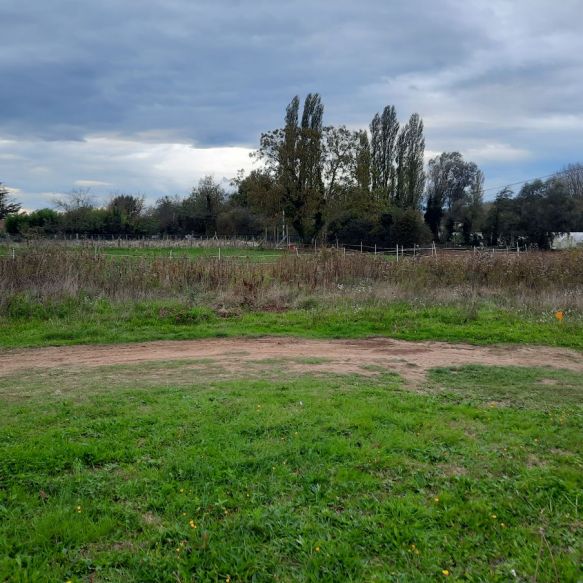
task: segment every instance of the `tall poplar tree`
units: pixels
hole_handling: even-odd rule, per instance
[[[386,193],[389,201],[393,200],[395,192],[395,171],[396,143],[399,130],[399,123],[397,119],[395,106],[388,106],[384,108],[381,118],[381,124],[382,146],[383,150],[381,175],[382,177],[382,187]]]
[[[357,132],[358,142],[356,152],[354,168],[355,179],[359,189],[362,192],[369,193],[371,186],[371,149],[367,132],[364,130]]]
[[[385,201],[390,203],[394,197],[395,189],[395,176],[396,142],[399,129],[399,123],[396,116],[395,106],[386,106],[381,114],[376,113],[370,125],[371,141],[371,171],[373,191],[378,192]]]

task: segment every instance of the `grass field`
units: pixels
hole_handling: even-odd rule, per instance
[[[394,375],[290,375],[276,365],[228,371],[206,361],[24,372],[0,379],[0,403],[3,421],[0,430],[0,580],[13,581],[390,581],[470,580],[475,581],[577,581],[581,547],[579,503],[583,485],[581,437],[583,375],[558,370],[475,367],[434,370],[423,387],[411,391]]]
[[[0,581],[35,582],[347,581],[418,582],[439,580],[549,582],[579,581],[583,542],[579,507],[583,488],[583,373],[543,367],[521,368],[477,365],[431,369],[419,366],[418,345],[409,346],[408,361],[377,363],[376,344],[370,362],[348,342],[352,368],[340,368],[309,349],[301,359],[262,358],[173,360],[98,367],[71,362],[64,368],[52,368],[55,348],[45,350],[45,368],[0,369]],[[109,248],[102,251],[115,257],[58,248],[30,248],[23,257],[0,259],[0,352],[27,365],[30,353],[6,351],[33,347],[234,337],[366,338],[371,336],[479,344],[532,345],[565,347],[583,351],[583,253],[458,257],[389,262],[328,251],[317,256],[269,258],[270,251],[234,249],[223,256],[251,255],[249,260],[213,261],[214,249],[178,248],[169,261],[169,249]],[[500,348],[492,348],[490,363],[500,364]],[[464,363],[477,351],[463,345]],[[191,349],[200,358],[200,342]]]
[[[109,256],[142,257],[186,257],[190,258],[215,257],[219,257],[219,247],[179,247],[171,249],[150,247],[141,248],[137,247],[105,247],[99,249],[99,253]],[[289,251],[285,250],[275,249],[245,248],[224,247],[220,249],[220,258],[241,259],[248,259],[253,261],[274,260]]]
[[[97,253],[104,256],[121,257],[166,258],[175,258],[184,257],[193,259],[200,258],[219,257],[219,247],[204,246],[194,247],[179,246],[175,247],[156,247],[148,246],[142,247],[134,246],[130,247],[116,246],[97,246]],[[290,251],[283,249],[268,249],[249,247],[220,247],[220,258],[241,259],[248,259],[254,261],[261,261],[274,260]],[[0,244],[0,256],[11,256],[13,247],[19,256],[29,251],[30,247],[18,244],[12,245]],[[88,245],[78,248],[95,254],[95,248]],[[67,249],[75,250],[75,247],[71,246]]]
[[[464,305],[428,305],[397,302],[382,305],[362,303],[358,305],[338,301],[335,306],[325,304],[282,312],[270,312],[245,310],[222,313],[206,307],[194,307],[176,302],[129,302],[121,303],[90,299],[41,304],[21,299],[11,304],[7,314],[0,318],[0,348],[10,348],[87,343],[109,343],[169,339],[189,339],[232,336],[291,335],[321,338],[355,338],[376,335],[409,340],[435,340],[486,344],[515,342],[567,347],[583,350],[583,319],[579,313],[568,313],[564,321],[557,321],[553,311],[533,312],[502,309],[491,303]]]

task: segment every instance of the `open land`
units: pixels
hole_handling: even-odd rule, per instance
[[[109,259],[74,253],[56,259],[41,251],[22,260],[5,260],[0,323],[0,581],[435,581],[578,581],[582,547],[580,500],[583,489],[583,325],[580,307],[579,256],[484,259],[469,272],[464,257],[422,265],[419,261],[375,263],[373,259],[281,257],[276,264],[219,264],[213,259],[144,258],[138,268],[136,258]]]

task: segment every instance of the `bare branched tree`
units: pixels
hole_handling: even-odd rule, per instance
[[[95,207],[95,198],[90,192],[90,188],[78,188],[55,198],[53,200],[54,205],[59,209],[65,212],[75,211],[81,209],[90,209]]]
[[[567,165],[557,176],[558,178],[566,187],[570,196],[579,199],[583,199],[583,164],[579,163]]]

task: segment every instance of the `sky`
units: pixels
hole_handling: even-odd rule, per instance
[[[460,151],[466,159],[476,162],[486,173],[486,198],[491,198],[502,185],[549,174],[583,158],[583,0],[317,0],[98,0],[0,0],[0,180],[27,209],[51,206],[59,194],[87,187],[99,201],[118,193],[143,194],[150,203],[164,195],[186,195],[202,176],[210,174],[226,184],[242,168],[250,171],[255,164],[248,154],[257,148],[260,132],[282,126],[285,107],[293,96],[319,91],[325,106],[325,124],[364,128],[385,105],[395,105],[402,122],[417,111],[425,122],[427,158],[444,151]]]

